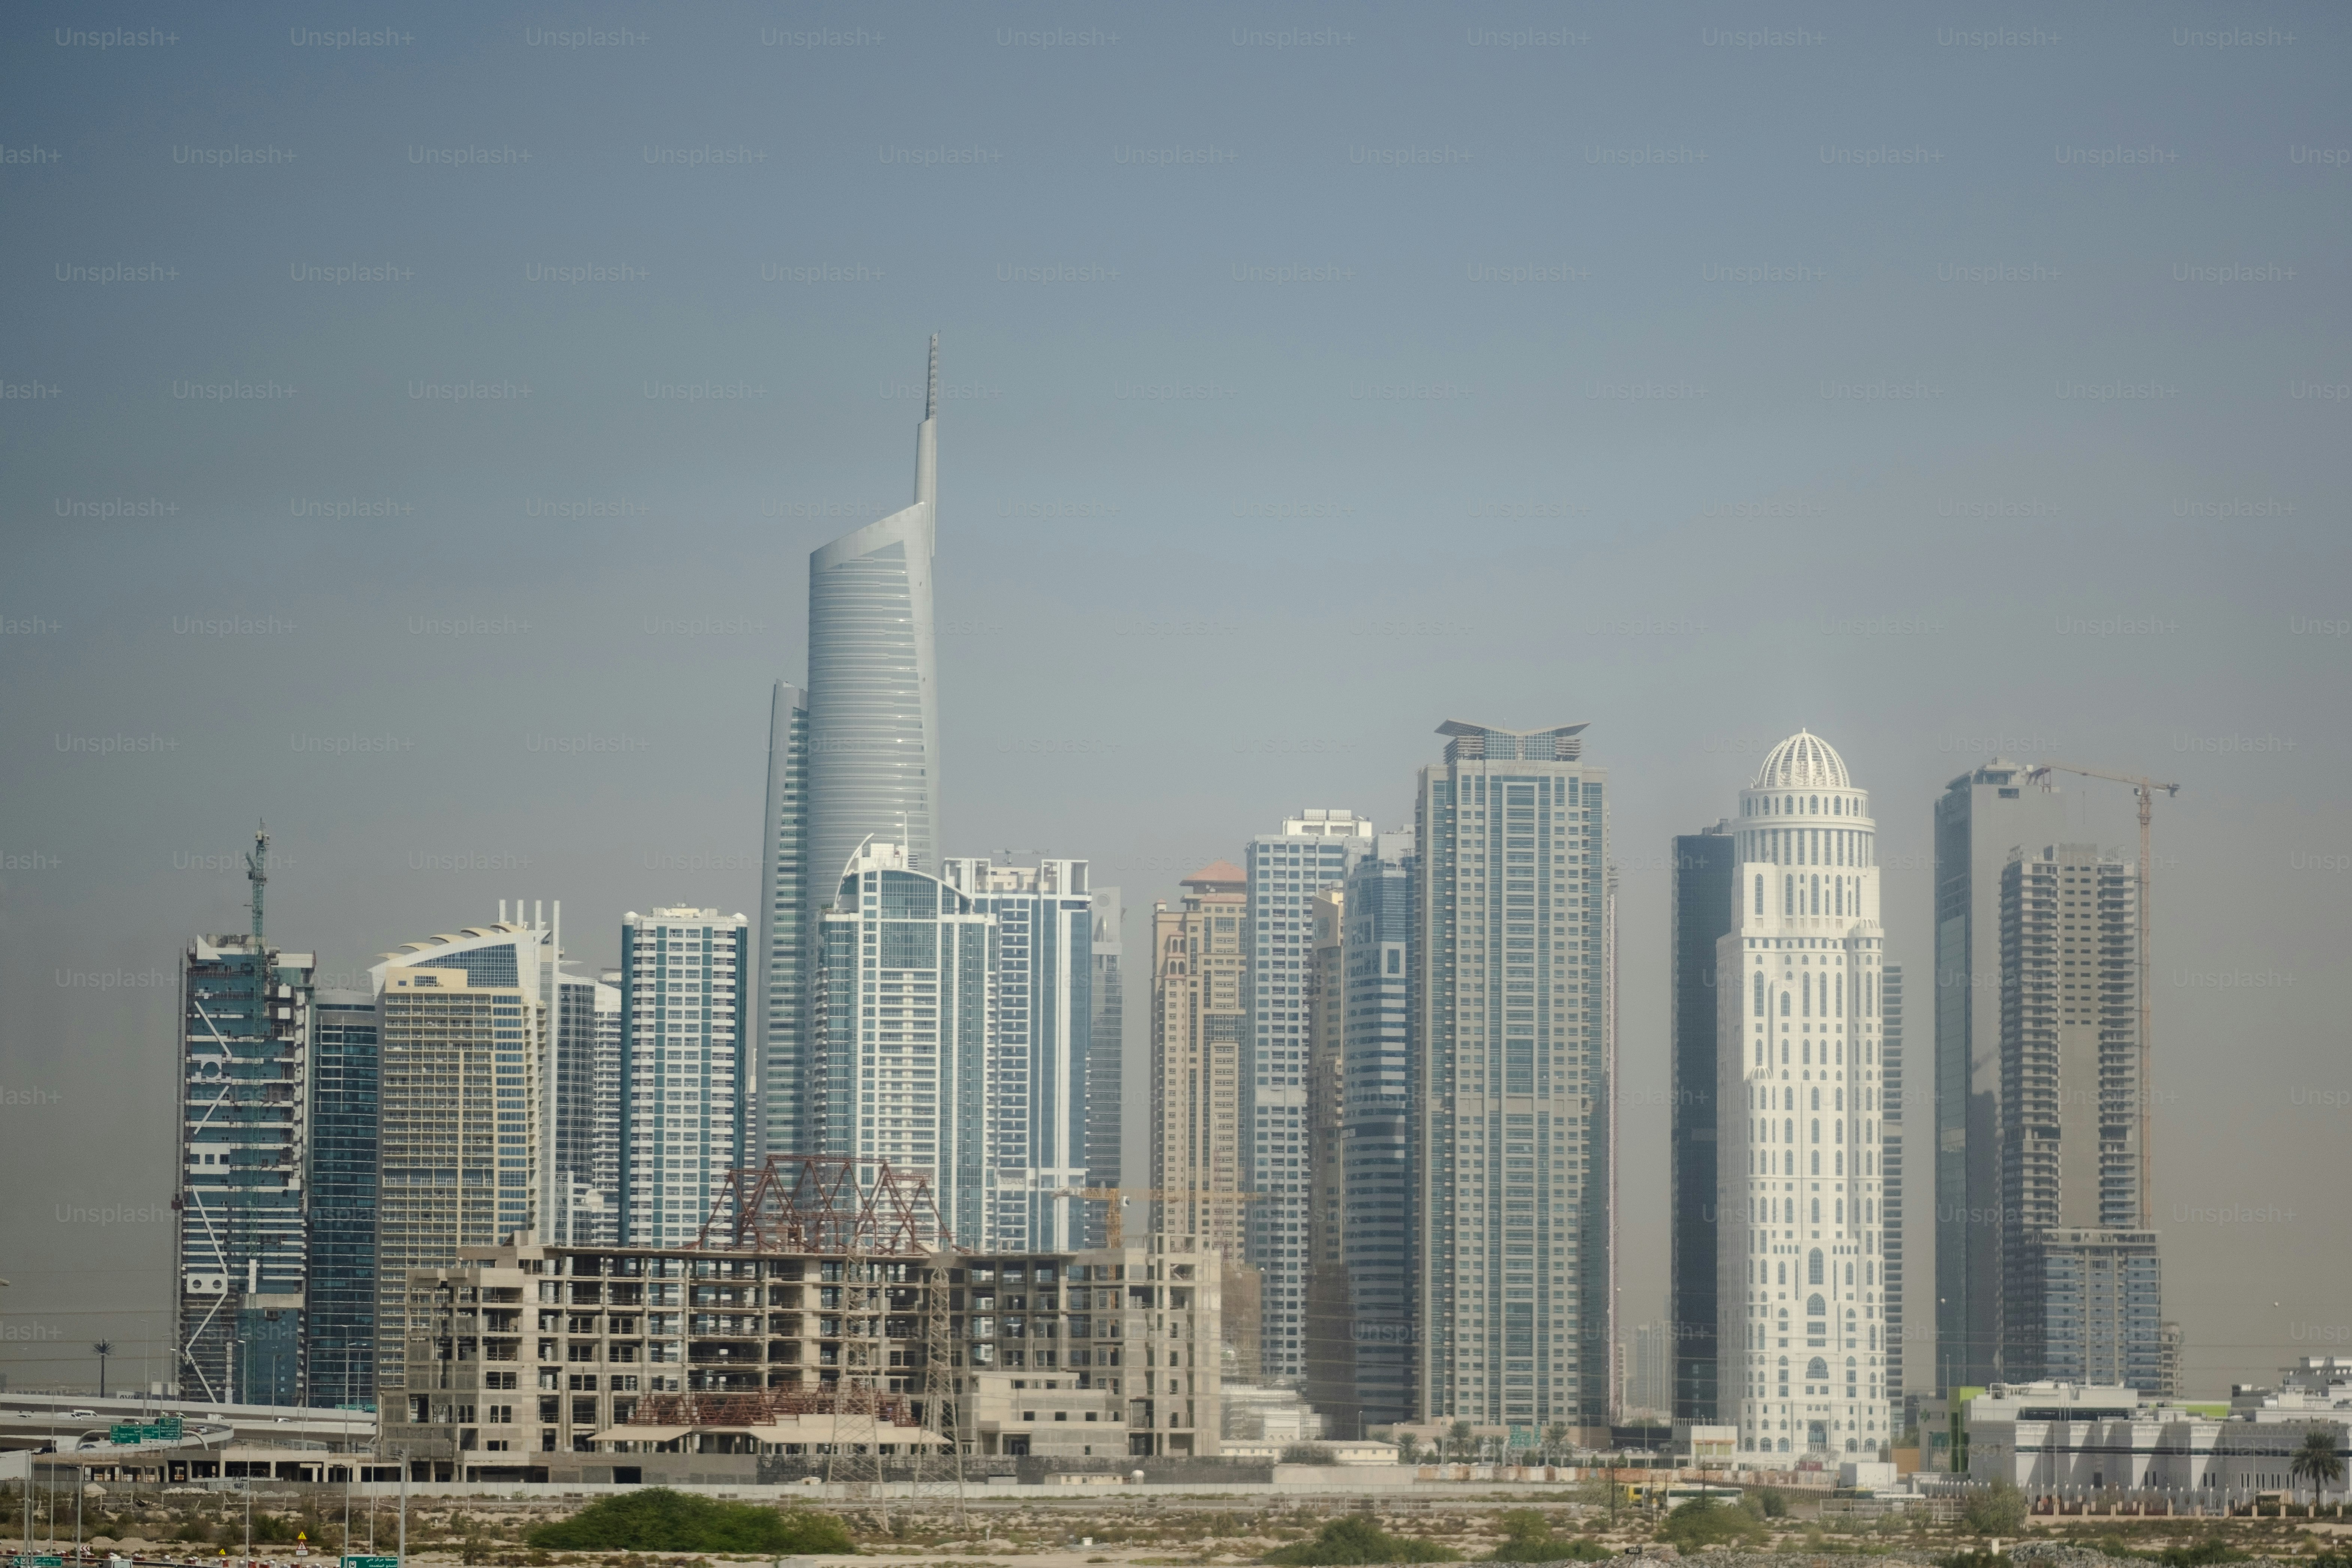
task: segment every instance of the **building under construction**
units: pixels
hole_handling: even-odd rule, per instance
[[[545,1244],[522,1232],[501,1246],[461,1248],[455,1266],[408,1270],[404,1380],[383,1402],[383,1453],[404,1457],[415,1480],[723,1483],[789,1479],[820,1468],[836,1479],[950,1478],[962,1456],[1036,1456],[1080,1460],[1216,1454],[1220,1402],[1218,1258],[1187,1237],[1153,1236],[1117,1247],[998,1256],[961,1251],[940,1227],[928,1177],[872,1160],[785,1157],[732,1174],[695,1246],[655,1247]]]

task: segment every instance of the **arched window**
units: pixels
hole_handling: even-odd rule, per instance
[[[1816,815],[1820,813],[1819,797],[1809,797],[1809,811]]]
[[[1778,1278],[1776,1282],[1782,1285],[1786,1285],[1786,1264],[1782,1262],[1777,1266]]]
[[[1802,1004],[1802,1016],[1809,1017],[1812,1016],[1812,990],[1810,972],[1801,976]]]
[[[1784,874],[1784,889],[1783,911],[1784,915],[1795,914],[1795,879],[1792,874]]]
[[[1782,1142],[1790,1143],[1794,1143],[1794,1125],[1793,1119],[1784,1119],[1784,1136]]]
[[[1790,1016],[1790,995],[1785,990],[1780,993],[1780,1016],[1784,1018]]]
[[[1817,874],[1811,879],[1810,901],[1810,911],[1816,916],[1822,912],[1822,900],[1821,879]]]
[[[1821,1249],[1815,1248],[1810,1252],[1808,1262],[1808,1284],[1818,1285],[1823,1283],[1824,1256]],[[1820,1301],[1818,1296],[1814,1301]]]
[[[1814,1357],[1809,1360],[1806,1370],[1806,1376],[1809,1381],[1819,1382],[1826,1381],[1829,1376],[1829,1369],[1825,1358]]]
[[[1754,876],[1754,913],[1760,917],[1764,912],[1764,879],[1759,872]]]
[[[1811,1122],[1810,1130],[1811,1133],[1810,1142],[1817,1145],[1822,1142],[1821,1135],[1821,1123],[1819,1118],[1813,1118]]]
[[[1815,1293],[1809,1297],[1806,1314],[1810,1317],[1821,1317],[1826,1315],[1826,1306],[1824,1299],[1822,1295]]]
[[[1766,980],[1763,973],[1760,969],[1755,973],[1753,989],[1754,996],[1753,1004],[1755,1016],[1761,1017],[1766,1016]],[[1761,882],[1760,877],[1758,880],[1759,911],[1760,915]]]
[[[1811,1200],[1811,1223],[1817,1225],[1821,1223],[1821,1200],[1817,1197]],[[1814,1173],[1818,1173],[1818,1154],[1816,1152],[1814,1166]]]

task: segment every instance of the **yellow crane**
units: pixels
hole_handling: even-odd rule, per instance
[[[2142,1230],[2153,1227],[2150,1145],[2152,1104],[2151,1063],[2152,1000],[2150,944],[2151,919],[2151,820],[2154,792],[2161,790],[2169,797],[2177,795],[2180,785],[2141,776],[2061,763],[2047,763],[2029,770],[2027,778],[2047,789],[2051,772],[2059,771],[2131,785],[2137,797],[2139,835],[2137,889],[2139,981],[2138,1084],[2140,1112],[2139,1163],[2140,1224]]]

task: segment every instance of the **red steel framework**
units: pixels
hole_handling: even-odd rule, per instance
[[[702,1249],[877,1258],[913,1258],[952,1247],[952,1241],[937,1208],[929,1171],[893,1166],[887,1159],[872,1156],[770,1155],[761,1166],[730,1170],[698,1235],[696,1246]]]

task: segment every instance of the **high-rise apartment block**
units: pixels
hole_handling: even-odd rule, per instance
[[[1311,901],[1318,889],[1344,884],[1349,868],[1370,850],[1372,824],[1353,811],[1310,807],[1284,821],[1279,832],[1256,837],[1245,849],[1249,957],[1245,1002],[1254,1025],[1244,1037],[1243,1145],[1249,1188],[1261,1195],[1247,1216],[1248,1260],[1259,1269],[1262,1295],[1261,1364],[1244,1373],[1275,1384],[1297,1385],[1303,1377],[1309,1189],[1306,1073],[1310,1021],[1305,995],[1312,957]]]
[[[2000,881],[2012,847],[2053,844],[2064,838],[2063,796],[2029,782],[2025,764],[1998,757],[1952,780],[1935,805],[1935,1159],[1937,1352],[1934,1387],[1980,1386],[2000,1380],[2001,1201],[2001,1059]]]
[[[1087,1184],[1103,1192],[1118,1188],[1123,1181],[1123,1144],[1125,1024],[1122,921],[1123,910],[1119,889],[1097,887],[1093,890],[1093,971],[1087,1089]],[[1085,1244],[1092,1247],[1106,1245],[1108,1200],[1092,1200],[1086,1205]]]
[[[380,1069],[377,1002],[372,992],[320,989],[313,993],[310,1087],[310,1146],[306,1178],[309,1237],[306,1330],[307,1404],[372,1409],[375,1402],[375,1268]]]
[[[1906,1258],[1904,1110],[1905,1083],[1903,965],[1887,962],[1881,966],[1879,1022],[1881,1066],[1880,1102],[1883,1303],[1886,1331],[1885,1383],[1891,1399],[1900,1402],[1906,1394]]]
[[[1677,1420],[1711,1423],[1717,1419],[1718,1197],[1717,1091],[1718,1080],[1717,948],[1730,929],[1738,847],[1727,818],[1708,829],[1674,838],[1670,887],[1670,1271],[1671,1394],[1657,1408]]]
[[[407,1269],[447,1267],[461,1247],[488,1246],[532,1224],[541,1162],[541,1089],[549,1021],[541,995],[541,968],[551,965],[551,934],[545,927],[504,921],[405,945],[370,971],[379,1010],[379,1177],[376,1279],[376,1363],[381,1388],[396,1391],[405,1355]]]
[[[991,1110],[988,1058],[993,918],[976,910],[970,895],[908,866],[906,851],[897,843],[867,842],[840,874],[816,932],[811,1068],[814,1152],[876,1158],[931,1173],[938,1211],[951,1236],[960,1239],[984,1235],[987,1140]]]
[[[1612,1355],[1607,1132],[1603,1020],[1608,1003],[1602,920],[1608,851],[1604,772],[1580,761],[1580,725],[1522,731],[1449,721],[1444,764],[1423,769],[1418,789],[1413,1000],[1417,1056],[1411,1092],[1414,1124],[1416,1403],[1420,1419],[1539,1427],[1561,1421],[1594,1433],[1608,1425]]]
[[[992,921],[989,940],[983,1221],[977,1244],[993,1250],[1049,1250],[1077,1246],[1085,1215],[1077,1192],[1087,1186],[1087,1125],[1096,921],[1084,861],[1047,859],[1034,867],[998,866],[984,858],[950,858],[941,879],[970,900],[971,910]]]
[[[751,925],[743,915],[683,906],[625,915],[622,940],[619,1226],[625,1244],[642,1246],[683,1246],[697,1235],[730,1171],[741,1164],[751,1108],[745,1083],[751,1011]]]
[[[1345,891],[1339,888],[1318,889],[1309,903],[1308,956],[1302,1000],[1307,1019],[1306,1089],[1307,1217],[1303,1393],[1307,1401],[1323,1417],[1327,1435],[1353,1436],[1362,1431],[1362,1413],[1355,1384],[1355,1326],[1347,1266],[1342,1137],[1345,1126],[1344,1026],[1345,1022]]]
[[[1349,1326],[1352,1396],[1366,1426],[1412,1419],[1415,1407],[1413,1335],[1416,1266],[1412,1166],[1420,1116],[1413,1099],[1415,1067],[1412,991],[1414,973],[1416,842],[1411,831],[1376,834],[1371,853],[1353,864],[1345,891],[1335,1025],[1339,1062],[1339,1215]]]
[[[1881,976],[1884,959],[1874,818],[1835,750],[1802,731],[1775,747],[1739,801],[1735,928],[1718,942],[1719,1037],[1719,1412],[1735,1412],[1741,1455],[1873,1456],[1892,1439],[1894,1406],[1886,1385],[1879,1145]]]
[[[2135,867],[2084,843],[2012,848],[2000,881],[2002,1265],[2000,1369],[2007,1381],[2058,1380],[2126,1385],[2153,1394],[2162,1381],[2158,1237],[2141,1226],[2137,883]]]
[[[551,1148],[553,1206],[543,1225],[556,1240],[565,1243],[611,1244],[620,1233],[623,1019],[620,985],[559,971],[553,980],[556,993]]]
[[[1225,1260],[1224,1330],[1243,1369],[1260,1365],[1255,1272],[1244,1262],[1242,1194],[1247,1165],[1243,1155],[1244,1041],[1248,1022],[1247,875],[1230,862],[1218,861],[1181,880],[1186,894],[1176,910],[1156,903],[1153,915],[1150,1118],[1154,1230],[1193,1237]]]
[[[760,900],[755,922],[753,1048],[745,1091],[751,1113],[747,1149],[754,1154],[794,1154],[814,1146],[807,1142],[810,1121],[808,976],[812,882],[808,832],[808,697],[801,689],[778,681],[772,689],[762,825]],[[841,867],[824,868],[825,878],[837,875]]]
[[[310,1153],[309,1095],[313,956],[278,950],[261,936],[258,879],[253,934],[197,938],[184,952],[180,973],[179,1206],[174,1231],[175,1379],[186,1397],[251,1404],[298,1404],[308,1397],[303,1365],[308,1275],[304,1175]]]

